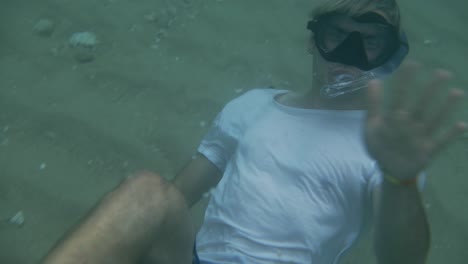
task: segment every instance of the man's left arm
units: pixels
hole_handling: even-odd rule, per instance
[[[437,104],[439,94],[452,74],[442,70],[436,71],[433,79],[422,85],[417,85],[416,78],[419,66],[413,63],[403,65],[391,90],[392,97],[386,110],[382,110],[383,85],[378,81],[370,81],[368,95],[369,101],[365,133],[366,145],[370,154],[377,162],[383,174],[383,182],[373,193],[375,218],[375,251],[379,264],[395,263],[402,264],[424,264],[428,255],[430,243],[430,236],[429,227],[420,193],[416,185],[416,176],[427,167],[432,159],[444,148],[466,130],[467,125],[463,122],[459,122],[449,128],[445,127],[444,123],[453,114],[455,107],[463,96],[462,89],[453,89],[442,104]],[[416,91],[415,101],[410,101],[408,91]]]
[[[378,259],[378,263],[409,263],[414,264],[425,263],[429,251],[430,243],[430,234],[429,225],[427,220],[420,193],[416,185],[404,186],[399,186],[384,180],[382,184],[377,186],[373,192],[373,204],[375,224],[375,251]]]

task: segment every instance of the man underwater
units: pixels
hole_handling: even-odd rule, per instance
[[[311,33],[309,49],[313,56],[313,85],[305,94],[296,94],[286,90],[254,89],[229,102],[218,115],[200,145],[197,154],[172,182],[150,172],[139,173],[125,181],[105,197],[79,225],[57,244],[45,259],[44,263],[139,263],[190,264],[240,263],[251,264],[274,263],[303,263],[324,264],[337,263],[363,232],[364,227],[371,221],[375,231],[375,252],[379,264],[425,263],[430,245],[430,232],[419,191],[424,178],[421,173],[436,154],[466,130],[466,124],[460,121],[447,129],[443,124],[463,96],[462,90],[453,89],[441,105],[436,104],[435,99],[450,78],[450,73],[437,69],[432,78],[422,85],[415,81],[419,66],[414,63],[403,64],[390,88],[391,99],[384,110],[382,80],[399,68],[409,50],[407,39],[400,25],[399,7],[394,0],[330,0],[316,8],[307,27]],[[195,236],[188,209],[214,186],[201,230]],[[418,94],[415,101],[409,100],[409,92]]]

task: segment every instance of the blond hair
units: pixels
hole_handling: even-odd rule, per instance
[[[362,15],[369,12],[375,11],[379,11],[383,13],[392,25],[399,29],[400,27],[400,10],[398,5],[395,0],[322,0],[322,3],[317,6],[310,14],[312,19],[315,19],[324,14],[333,12],[337,12],[345,15],[354,17]]]

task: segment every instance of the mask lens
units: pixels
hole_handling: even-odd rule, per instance
[[[354,19],[339,15],[325,15],[317,20],[313,26],[312,29],[317,47],[324,58],[329,61],[342,63],[355,66],[364,70],[369,70],[385,63],[398,48],[399,44],[398,35],[394,27],[388,24],[373,22],[359,22]],[[361,56],[357,59],[349,60],[348,54],[354,54]],[[355,37],[358,33],[358,38]]]
[[[349,34],[349,33],[345,31],[337,26],[331,25],[328,26],[323,28],[323,29],[320,35],[319,42],[317,43],[321,49],[322,49],[326,52],[330,52],[337,48],[341,43],[345,41]]]
[[[361,35],[364,47],[369,63],[374,67],[379,66],[387,61],[393,54],[398,48],[399,43],[396,32],[392,27],[379,24],[368,25],[368,26],[365,30],[361,32]]]

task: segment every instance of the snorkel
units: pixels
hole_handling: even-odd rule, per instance
[[[367,71],[363,71],[359,74],[352,76],[344,74],[335,76],[334,80],[328,80],[327,84],[322,87],[320,91],[321,96],[331,99],[336,97],[342,95],[355,92],[362,89],[367,88],[368,82],[374,79],[384,79],[393,73],[401,64],[409,51],[409,46],[402,44],[398,50],[387,62],[380,66],[373,69]],[[402,39],[407,39],[404,33],[401,34]]]
[[[322,76],[320,93],[324,98],[331,99],[343,95],[358,91],[367,87],[368,82],[373,79],[384,79],[396,70],[400,65],[409,52],[409,47],[407,38],[404,32],[398,33],[398,29],[388,23],[383,17],[376,13],[371,12],[352,19],[352,23],[366,27],[370,27],[382,31],[382,51],[375,57],[369,60],[367,50],[370,44],[365,35],[358,31],[352,31],[343,33],[342,29],[333,25],[333,19],[341,20],[343,16],[333,13],[324,15],[315,20],[309,22],[307,28],[314,33],[315,49],[314,56],[317,56],[316,60],[320,63],[320,67],[327,66],[327,72]],[[328,44],[334,41],[335,45]]]

